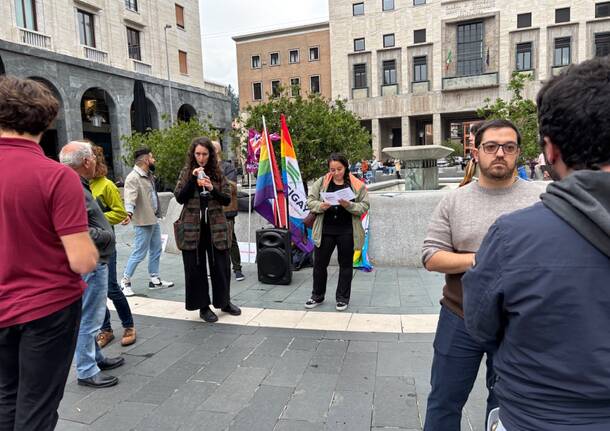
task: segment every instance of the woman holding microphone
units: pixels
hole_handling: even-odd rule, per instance
[[[193,140],[188,150],[184,167],[181,172],[174,192],[177,202],[184,206],[176,225],[176,246],[182,251],[185,274],[185,306],[187,310],[200,310],[200,317],[207,322],[216,322],[219,318],[210,308],[210,304],[219,309],[232,315],[241,315],[241,310],[230,302],[230,266],[229,253],[230,239],[223,207],[229,204],[231,200],[229,184],[219,170],[216,152],[209,137],[200,137]],[[213,301],[210,301],[206,262],[206,255],[209,264],[212,287]]]
[[[312,231],[313,240],[315,245],[313,279],[313,289],[311,297],[305,304],[305,308],[315,308],[324,301],[327,281],[327,269],[332,253],[336,247],[338,252],[339,274],[336,296],[336,310],[341,311],[346,309],[349,303],[353,268],[353,258],[354,250],[361,250],[364,243],[364,230],[359,217],[369,209],[368,193],[363,183],[349,172],[349,163],[346,157],[339,153],[332,153],[328,162],[329,172],[315,182],[311,188],[307,201],[308,209],[316,215]],[[352,200],[341,199],[334,205],[324,199],[323,194],[337,192],[348,188],[347,195],[353,196]]]

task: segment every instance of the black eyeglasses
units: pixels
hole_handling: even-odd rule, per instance
[[[501,147],[504,154],[512,155],[517,153],[519,149],[519,145],[517,143],[511,142],[504,144],[499,144],[495,142],[489,142],[485,143],[482,143],[481,146],[484,152],[488,154],[496,154]]]

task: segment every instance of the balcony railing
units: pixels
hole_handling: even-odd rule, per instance
[[[414,95],[419,95],[428,93],[430,89],[430,81],[415,81],[411,83],[411,90]]]
[[[363,88],[352,88],[352,97],[353,99],[357,99],[368,98],[369,97],[368,88],[369,87],[365,87]]]
[[[386,85],[382,85],[381,88],[381,95],[384,96],[394,96],[398,95],[399,91],[398,84],[388,84]]]
[[[83,46],[84,54],[85,58],[96,62],[108,64],[108,53],[88,46]]]
[[[137,60],[133,60],[134,72],[150,75],[152,74],[152,66],[150,65]]]
[[[22,43],[40,48],[48,49],[52,49],[51,37],[39,32],[23,28],[19,28],[20,39]]]
[[[481,88],[498,86],[498,72],[493,72],[491,73],[487,73],[476,75],[443,78],[442,82],[444,91],[459,90]]]

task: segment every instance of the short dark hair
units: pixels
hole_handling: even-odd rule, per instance
[[[27,133],[33,135],[38,135],[46,130],[56,117],[59,109],[59,103],[49,88],[43,84],[31,79],[22,79],[12,76],[1,76],[0,81],[0,129],[14,131],[20,134]]]
[[[514,130],[517,136],[517,144],[521,147],[521,135],[516,125],[512,122],[508,120],[502,119],[494,119],[483,122],[479,127],[475,134],[475,147],[477,148],[481,145],[482,138],[486,130],[492,129],[505,128],[510,128]]]
[[[598,169],[602,166],[610,163],[610,57],[598,57],[570,67],[559,75],[550,79],[538,93],[537,102],[540,137],[540,144],[544,148],[544,137],[548,137],[558,148],[567,167],[573,169]]]
[[[144,155],[147,155],[151,153],[151,150],[145,146],[134,151],[133,155],[134,161],[137,161],[138,158]]]

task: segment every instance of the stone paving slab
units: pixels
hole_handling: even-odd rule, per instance
[[[439,304],[444,278],[441,274],[431,273],[421,268],[398,268],[377,267],[372,273],[354,271],[352,286],[352,296],[349,311],[358,313],[381,314],[437,314],[440,308]],[[293,273],[293,282],[287,286],[266,285],[258,282],[256,264],[243,264],[243,271],[246,277],[244,281],[238,282],[233,279],[231,285],[231,296],[233,301],[240,306],[283,310],[303,310],[303,304],[310,297],[312,285],[312,269],[308,268]],[[132,281],[132,287],[136,295],[179,302],[184,302],[184,273],[181,255],[163,253],[161,260],[161,274],[163,278],[175,282],[174,288],[152,291],[148,291],[147,260],[143,261],[138,267]],[[116,228],[118,261],[117,265],[118,277],[122,275],[133,241],[133,227],[117,225]],[[335,311],[334,293],[337,282],[337,268],[332,261],[329,269],[327,300],[315,310],[318,312]]]
[[[74,369],[70,374],[64,397],[59,410],[60,420],[57,427],[59,431],[108,430],[158,430],[169,431],[205,430],[300,431],[337,430],[421,430],[428,393],[433,334],[408,334],[368,333],[234,326],[158,318],[147,316],[135,316],[140,334],[147,335],[134,345],[124,349],[116,340],[102,351],[109,354],[123,354],[127,359],[127,365],[107,373],[121,376],[117,387],[96,390],[76,385]],[[483,366],[464,413],[461,430],[482,431],[486,392]],[[114,312],[113,324],[118,325]]]

